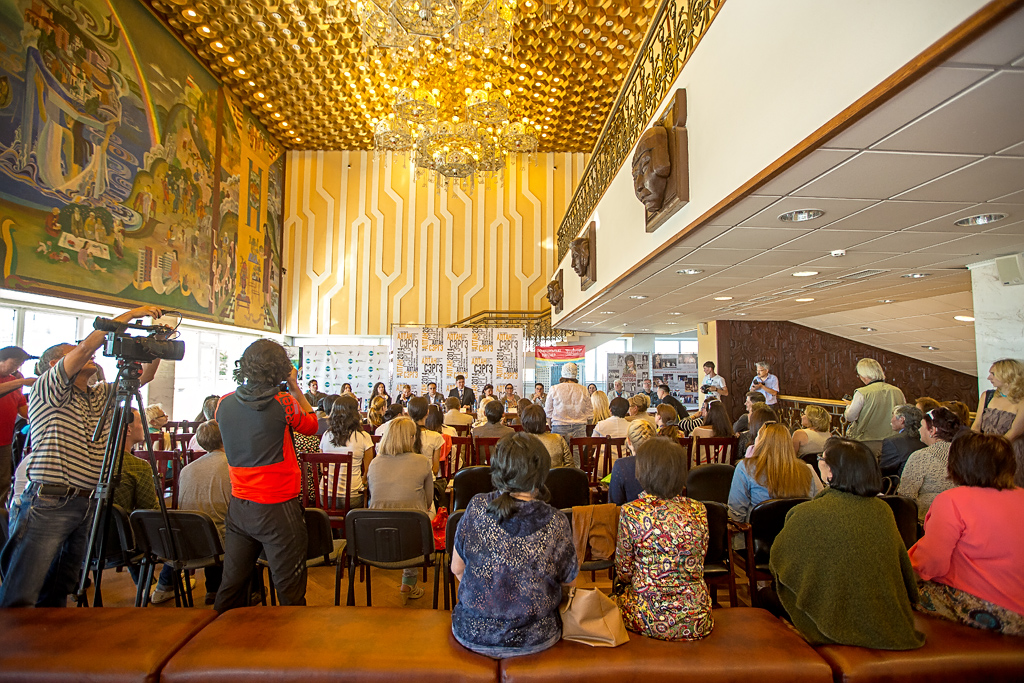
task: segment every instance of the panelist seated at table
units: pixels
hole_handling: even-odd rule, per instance
[[[474,407],[476,399],[473,389],[465,386],[465,377],[462,375],[456,375],[456,387],[450,390],[449,397],[457,397],[460,401],[460,405],[464,407]]]

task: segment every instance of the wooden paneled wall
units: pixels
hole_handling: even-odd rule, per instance
[[[585,163],[585,154],[538,154],[533,161],[509,164],[501,183],[477,186],[473,192],[429,186],[403,157],[378,156],[371,152],[290,152],[286,165],[284,324],[285,334],[388,335],[390,323],[444,326],[482,310],[540,310],[556,263],[554,236]]]
[[[781,394],[818,398],[839,399],[863,385],[856,375],[855,365],[862,358],[873,358],[881,364],[886,374],[886,381],[900,388],[909,402],[921,396],[929,396],[939,400],[961,400],[974,410],[978,400],[976,377],[793,323],[782,321],[731,321],[717,321],[719,373],[726,378],[730,391],[728,406],[734,418],[742,412],[744,396],[755,373],[755,363],[764,360],[771,365],[771,373],[779,377]]]

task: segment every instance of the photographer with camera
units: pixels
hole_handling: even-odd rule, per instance
[[[10,523],[11,535],[0,556],[0,572],[4,576],[0,591],[0,607],[63,607],[80,574],[95,505],[93,496],[104,457],[109,424],[103,425],[100,438],[94,441],[92,437],[113,387],[112,383],[88,384],[98,368],[92,357],[104,343],[105,331],[95,330],[77,345],[65,343],[52,346],[44,352],[36,365],[37,380],[29,397],[29,416],[32,451],[27,457],[28,485],[20,498],[16,514]],[[146,305],[118,315],[113,321],[123,324],[147,316],[158,318],[163,314],[159,307]],[[159,359],[145,365],[139,381],[143,386],[155,377]]]
[[[705,374],[700,390],[702,394],[716,398],[721,398],[728,395],[728,390],[724,378],[716,373],[715,363],[712,361],[706,361],[703,366],[703,370]]]
[[[239,388],[222,398],[216,414],[229,467],[232,493],[225,522],[225,553],[223,579],[215,601],[217,613],[248,605],[250,594],[250,578],[257,559],[264,550],[281,605],[305,605],[307,535],[303,508],[300,502],[301,477],[291,431],[310,436],[317,434],[318,419],[298,384],[297,373],[282,345],[268,339],[261,339],[252,343],[243,353],[233,374]],[[287,381],[287,392],[281,387]]]

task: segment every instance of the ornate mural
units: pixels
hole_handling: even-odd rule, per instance
[[[143,5],[135,2],[0,0],[0,256],[3,262],[3,287],[122,305],[154,303],[190,316],[274,331],[280,330],[281,217],[284,162],[281,148],[254,117],[193,58]]]

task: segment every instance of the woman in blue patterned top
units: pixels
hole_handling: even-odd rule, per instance
[[[561,638],[561,624],[558,610],[562,595],[562,585],[574,581],[579,569],[569,523],[561,512],[544,502],[549,496],[545,483],[550,467],[550,456],[542,443],[533,434],[517,433],[499,440],[491,460],[493,492],[474,496],[456,530],[451,570],[459,580],[458,601],[452,612],[452,628],[455,638],[468,649],[496,659],[536,653],[553,646]]]

